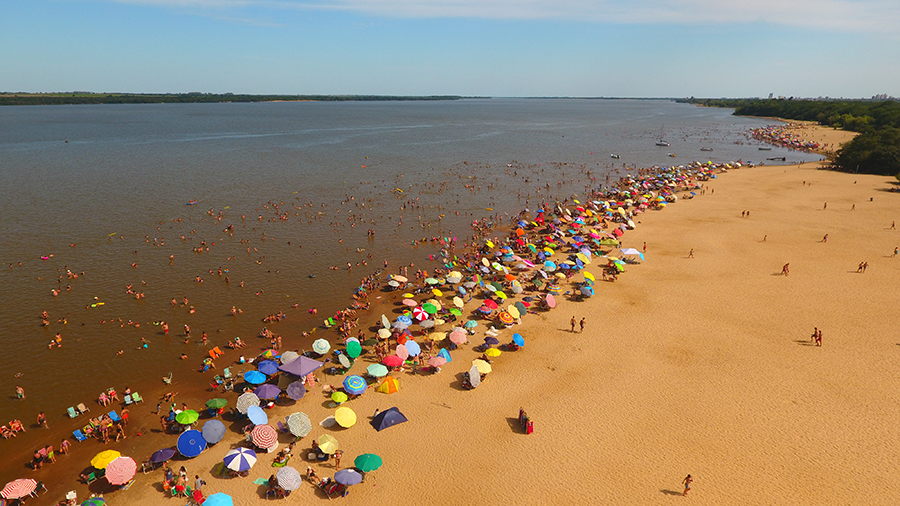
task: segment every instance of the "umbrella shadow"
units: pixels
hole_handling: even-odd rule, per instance
[[[460,391],[467,391],[469,390],[463,387],[464,372],[460,372],[455,375],[456,380],[450,383],[451,388]]]
[[[676,496],[683,496],[683,492],[675,491],[667,489],[660,489],[660,492],[665,495]]]
[[[522,434],[526,434],[525,428],[519,421],[518,417],[507,417],[506,419],[511,429],[515,433]]]

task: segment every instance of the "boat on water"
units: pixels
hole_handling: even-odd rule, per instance
[[[709,147],[701,147],[701,149],[699,150],[709,152],[713,151],[713,148]]]
[[[620,159],[620,155],[616,154],[610,154],[610,157],[614,159]]]
[[[668,153],[668,156],[674,158],[676,157],[676,154],[674,153]]]
[[[773,148],[769,147],[759,146],[758,149],[764,151],[769,151]]]
[[[770,157],[766,158],[767,160],[774,161],[786,161],[786,157],[782,156],[783,157]]]
[[[193,205],[198,203],[200,201],[196,200],[192,200],[187,202],[186,201],[186,205]]]
[[[661,139],[656,142],[656,146],[659,146],[666,147],[670,146],[670,143]]]

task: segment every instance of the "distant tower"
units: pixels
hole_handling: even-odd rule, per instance
[[[773,93],[769,93],[768,98],[769,99],[773,99],[774,94]]]

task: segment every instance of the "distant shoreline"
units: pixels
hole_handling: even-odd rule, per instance
[[[178,103],[218,103],[239,102],[243,103],[266,102],[335,102],[358,101],[450,101],[466,99],[483,99],[491,97],[470,97],[451,95],[407,96],[371,95],[278,95],[274,94],[262,95],[224,93],[225,94],[199,93],[137,94],[121,93],[68,92],[70,93],[0,93],[0,106],[29,105],[74,105],[119,104]]]

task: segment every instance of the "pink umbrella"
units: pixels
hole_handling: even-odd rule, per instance
[[[457,330],[450,333],[449,337],[451,341],[456,344],[460,344],[464,343],[468,340],[465,332]]]
[[[428,364],[433,367],[439,367],[445,365],[447,362],[445,358],[441,357],[434,357],[430,359],[429,358]]]
[[[428,319],[428,313],[424,311],[425,310],[420,307],[415,307],[412,311],[413,316],[420,321],[422,321]]]
[[[548,294],[546,297],[546,301],[547,305],[551,308],[555,308],[556,306],[556,301],[552,294]]]
[[[414,307],[417,306],[417,302],[413,299],[404,299],[402,302],[402,304],[410,307]]]
[[[409,357],[409,353],[407,347],[402,344],[397,346],[396,350],[396,354],[401,360],[405,360]]]
[[[136,473],[136,463],[131,457],[121,456],[115,459],[107,466],[105,476],[109,483],[113,485],[123,485],[133,478]]]
[[[277,442],[277,432],[275,428],[269,425],[257,425],[251,432],[251,440],[257,447],[266,449],[274,446]]]
[[[399,366],[403,363],[403,359],[396,355],[390,355],[392,356],[385,357],[382,362],[385,365],[389,367],[395,367]]]

